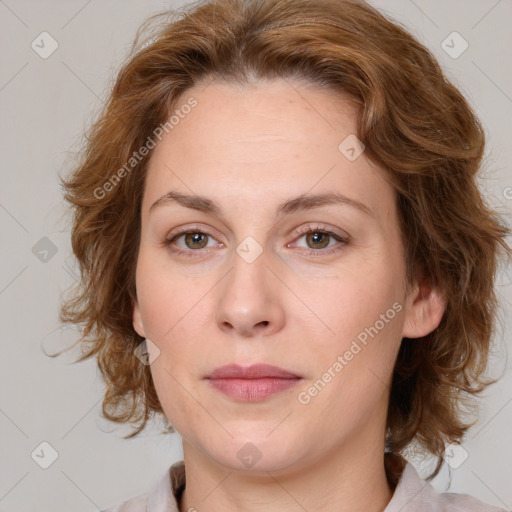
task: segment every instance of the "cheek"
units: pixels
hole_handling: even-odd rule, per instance
[[[404,293],[400,271],[380,260],[379,264],[355,266],[343,271],[323,282],[321,287],[312,287],[303,293],[309,294],[315,315],[309,328],[310,336],[314,341],[314,357],[310,360],[314,368],[310,376],[313,383],[320,378],[319,389],[329,380],[328,391],[316,403],[325,406],[344,403],[357,410],[362,408],[369,412],[371,408],[387,389],[386,384],[391,376],[395,357],[400,344],[403,320]]]
[[[378,304],[364,301],[355,307],[352,301],[345,301],[346,310],[344,314],[332,317],[339,319],[333,330],[335,334],[316,339],[315,343],[314,358],[309,359],[313,368],[299,398],[299,403],[304,404],[304,412],[311,413],[312,421],[325,417],[324,411],[329,411],[329,416],[336,428],[355,429],[363,428],[374,414],[384,414],[395,359],[401,340],[401,327],[403,315],[403,307],[399,301],[393,302],[390,297],[388,302],[383,300]]]
[[[182,434],[188,431],[190,425],[197,424],[205,419],[201,417],[201,413],[196,402],[190,396],[198,396],[198,392],[190,382],[183,380],[179,374],[176,374],[175,368],[170,364],[168,352],[161,357],[152,363],[151,368],[152,377],[157,395],[164,411],[165,416],[174,427]]]
[[[396,331],[398,309],[402,309],[404,298],[400,275],[390,271],[383,271],[388,268],[380,264],[356,268],[344,269],[322,280],[308,281],[304,280],[296,295],[305,297],[305,302],[310,308],[308,315],[322,334],[316,338],[320,344],[324,343],[331,346],[335,345],[339,348],[353,339],[361,332],[378,322],[377,328],[385,321],[385,330],[388,331],[390,326]],[[400,304],[393,309],[395,303]],[[381,315],[386,315],[383,321]]]
[[[188,272],[183,272],[177,267],[173,267],[159,262],[158,258],[152,257],[142,251],[139,257],[136,276],[137,284],[137,292],[141,313],[142,321],[145,328],[147,337],[154,340],[159,345],[169,339],[174,339],[190,338],[190,331],[185,334],[181,332],[182,338],[177,335],[190,320],[189,316],[193,314],[198,324],[202,323],[198,317],[204,314],[205,308],[199,306],[213,284],[205,277],[195,278]]]

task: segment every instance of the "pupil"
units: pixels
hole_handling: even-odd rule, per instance
[[[327,244],[325,244],[325,240],[328,235],[318,232],[314,232],[314,233],[310,235],[310,243],[314,244],[318,244],[322,247],[323,247]]]
[[[186,237],[186,239],[189,244],[190,245],[194,246],[195,245],[200,247],[201,249],[204,245],[204,240],[201,239],[206,235],[204,235],[200,233],[189,233]]]

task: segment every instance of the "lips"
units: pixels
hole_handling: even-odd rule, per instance
[[[227,396],[238,401],[249,402],[254,402],[263,400],[275,394],[286,390],[294,386],[298,382],[302,380],[302,377],[278,367],[264,364],[258,364],[247,367],[243,367],[236,365],[229,365],[218,368],[206,378],[213,387]]]
[[[246,367],[233,364],[220,367],[215,370],[205,378],[212,379],[252,379],[269,378],[292,379],[300,378],[300,376],[287,371],[279,367],[265,364],[257,364]]]

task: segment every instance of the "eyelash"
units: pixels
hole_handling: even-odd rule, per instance
[[[204,253],[204,251],[200,249],[195,250],[191,249],[187,250],[171,248],[171,245],[174,241],[187,234],[201,234],[213,238],[213,236],[199,228],[180,228],[178,231],[163,241],[162,245],[170,248],[176,254],[182,256],[197,257],[202,255],[198,253]],[[317,233],[330,236],[343,245],[349,244],[349,237],[340,235],[329,229],[318,226],[307,226],[296,231],[295,235],[300,235],[297,240],[310,233]],[[309,249],[307,256],[318,256],[319,254],[326,255],[338,252],[341,248],[334,249],[328,248],[331,250],[323,249]]]

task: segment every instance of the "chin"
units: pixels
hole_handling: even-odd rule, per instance
[[[231,470],[245,472],[249,472],[254,474],[279,471],[289,467],[295,463],[298,455],[297,448],[300,444],[298,442],[293,443],[288,435],[285,439],[276,435],[272,441],[268,436],[268,431],[264,435],[245,436],[236,436],[227,443],[216,447],[212,450],[206,450],[210,457],[222,465]]]

